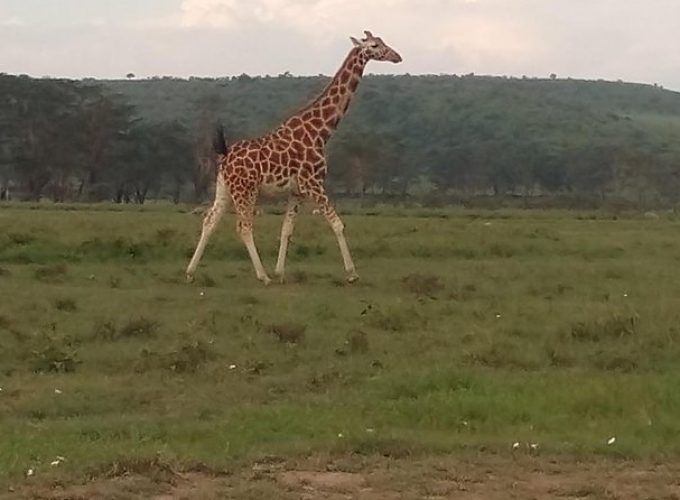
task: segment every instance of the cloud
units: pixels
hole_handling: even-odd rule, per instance
[[[181,0],[181,25],[188,27],[204,27],[236,29],[256,25],[263,27],[275,26],[294,30],[317,39],[329,38],[340,34],[344,37],[352,33],[359,34],[364,29],[369,28],[377,31],[379,26],[389,27],[393,30],[416,31],[423,21],[437,21],[437,12],[450,10],[452,6],[460,7],[477,0],[422,0],[417,3],[410,0]]]
[[[181,13],[179,19],[182,26],[187,27],[208,27],[215,28],[236,26],[239,20],[238,2],[235,0],[183,0],[180,7]]]
[[[307,40],[310,58],[315,52],[331,46],[347,45],[347,36],[361,34],[364,29],[369,29],[406,54],[428,53],[430,57],[420,57],[435,62],[440,71],[451,71],[451,63],[462,66],[464,71],[473,71],[473,65],[490,61],[499,62],[505,71],[517,59],[526,60],[540,53],[540,40],[526,24],[497,8],[499,0],[422,0],[417,2],[403,0],[183,0],[180,9],[179,24],[186,28],[204,28],[266,33],[272,29],[288,31]],[[406,57],[402,71],[416,71],[420,66],[416,60]]]
[[[139,75],[190,75],[277,74],[288,70],[295,74],[332,74],[350,46],[348,35],[358,36],[368,28],[400,52],[405,59],[401,65],[370,64],[369,72],[450,73],[545,76],[554,72],[563,77],[619,79],[649,82],[680,88],[680,60],[677,56],[677,34],[680,30],[680,3],[676,0],[467,0],[247,0],[157,0],[106,2],[87,0],[62,0],[58,3],[41,0],[0,0],[0,66],[4,71],[73,76],[119,76],[131,71]]]
[[[0,19],[0,26],[22,26],[26,25],[26,22],[21,18],[17,16],[12,16],[4,19]]]
[[[361,1],[333,0],[183,0],[181,4],[181,22],[183,26],[194,27],[233,28],[256,24],[281,26],[300,31],[310,35],[316,35],[320,38],[334,31],[354,27],[359,20],[366,22],[374,21],[402,12],[408,0],[365,0]]]

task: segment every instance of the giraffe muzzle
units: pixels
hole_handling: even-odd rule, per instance
[[[394,63],[398,63],[402,62],[402,58],[397,52],[393,52],[391,53],[390,53],[387,59],[389,61]]]

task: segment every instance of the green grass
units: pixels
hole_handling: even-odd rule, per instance
[[[270,455],[287,457],[326,453],[404,456],[481,450],[508,454],[513,442],[538,443],[542,453],[664,458],[680,454],[680,391],[680,271],[677,242],[680,223],[670,214],[653,221],[634,214],[614,217],[603,213],[386,210],[370,215],[357,210],[344,216],[348,237],[362,280],[350,287],[344,284],[340,257],[332,233],[318,216],[300,215],[290,250],[287,284],[263,287],[256,279],[229,216],[210,244],[194,285],[184,284],[183,273],[200,227],[200,217],[167,206],[112,211],[100,206],[64,209],[14,205],[0,211],[0,480],[18,479],[30,466],[63,477],[81,478],[116,464],[157,457],[183,464],[201,463],[217,468]],[[275,261],[281,215],[263,215],[256,220],[256,240],[270,272]],[[58,455],[66,458],[57,468],[48,466]]]

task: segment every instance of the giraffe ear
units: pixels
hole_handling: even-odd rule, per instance
[[[355,47],[360,47],[361,45],[361,43],[354,37],[350,36],[350,38],[352,42]]]

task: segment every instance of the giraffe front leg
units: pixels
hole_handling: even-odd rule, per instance
[[[356,271],[350,252],[349,248],[344,235],[344,224],[333,207],[329,205],[321,208],[321,211],[335,233],[341,253],[348,282],[353,283],[359,279],[359,275]]]
[[[209,239],[225,210],[227,202],[226,193],[226,188],[218,181],[216,188],[216,193],[215,200],[212,207],[208,211],[204,217],[201,235],[194,253],[186,270],[186,277],[188,282],[193,282],[195,271],[201,259]]]
[[[295,220],[298,210],[300,202],[299,198],[292,194],[289,200],[281,231],[280,245],[279,250],[275,273],[283,284],[285,271],[285,262],[287,254],[288,245],[294,229]]]
[[[326,219],[335,234],[342,257],[344,266],[347,276],[347,281],[352,284],[359,279],[356,269],[351,256],[349,248],[344,235],[344,225],[334,208],[330,204],[324,188],[322,184],[315,180],[308,180],[304,185],[304,189],[305,195],[313,201],[318,206],[320,211]]]

